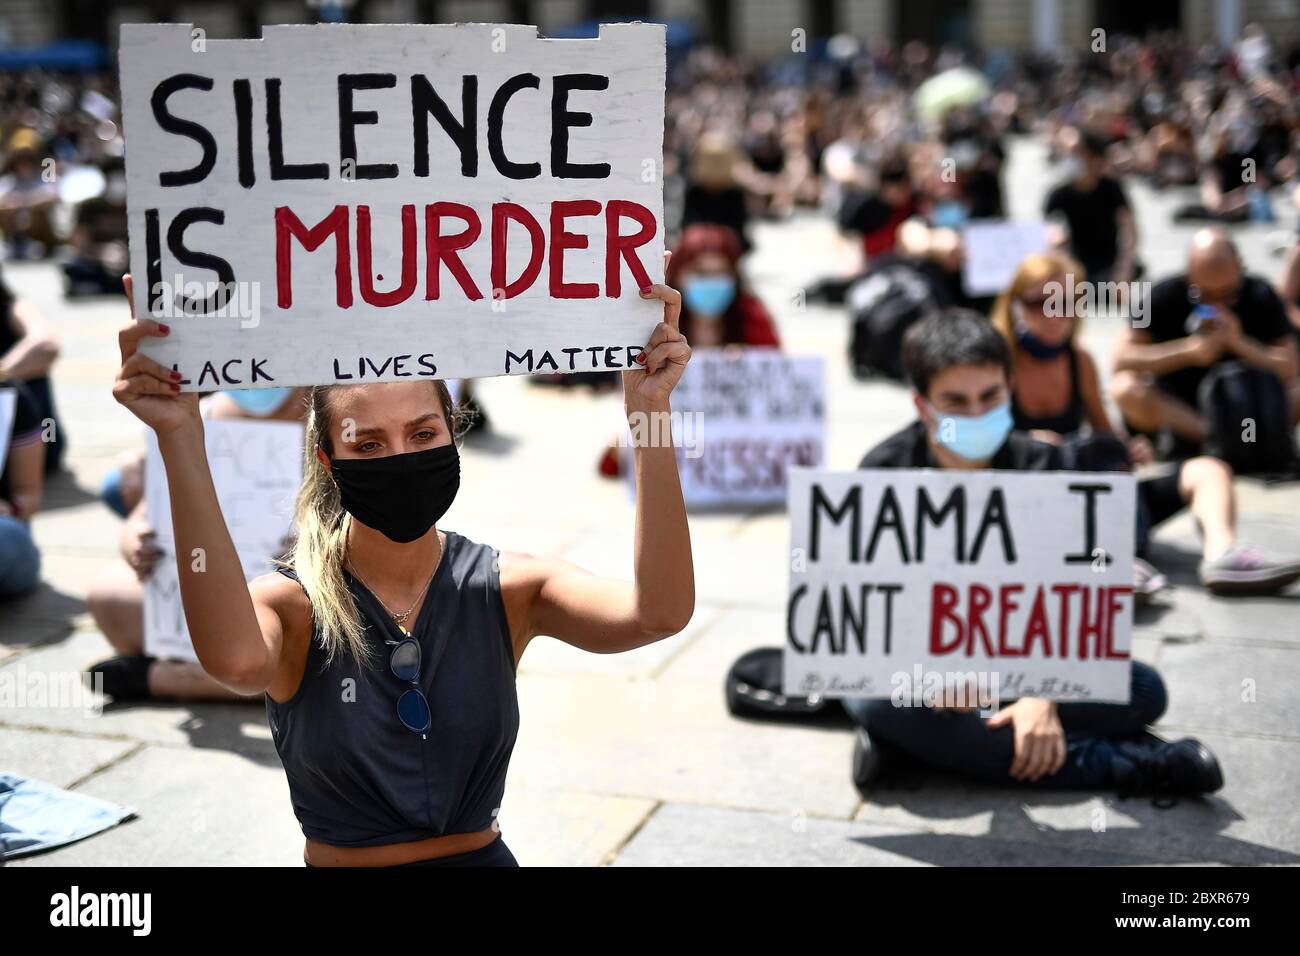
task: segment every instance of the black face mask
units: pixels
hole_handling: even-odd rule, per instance
[[[358,521],[398,543],[408,543],[422,537],[447,511],[458,492],[460,477],[460,461],[455,443],[422,451],[369,459],[334,459],[331,463],[331,472],[340,492],[342,507]]]

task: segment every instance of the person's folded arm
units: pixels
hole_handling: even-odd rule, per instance
[[[17,339],[9,350],[0,356],[0,378],[10,378],[24,381],[48,374],[59,354],[59,348],[57,336],[52,326],[32,303],[19,299],[14,303],[8,320]]]
[[[1133,371],[1162,375],[1188,367],[1208,364],[1204,359],[1208,350],[1212,350],[1213,342],[1202,336],[1190,336],[1159,343],[1152,342],[1146,333],[1131,329],[1118,342],[1114,355],[1114,371]]]

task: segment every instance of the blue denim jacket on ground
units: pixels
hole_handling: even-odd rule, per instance
[[[68,844],[100,832],[134,816],[134,810],[88,796],[64,790],[50,784],[9,773],[0,772],[0,859],[9,859]]]

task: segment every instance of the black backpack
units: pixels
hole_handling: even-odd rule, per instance
[[[1271,373],[1234,360],[1215,366],[1202,379],[1198,392],[1198,404],[1201,415],[1208,424],[1205,452],[1226,461],[1239,474],[1295,476],[1300,471],[1294,430],[1291,423],[1289,400],[1281,380]]]
[[[840,722],[846,719],[843,710],[834,702],[818,695],[808,696],[787,696],[782,689],[783,663],[783,649],[778,647],[765,647],[749,651],[736,660],[726,676],[725,689],[727,708],[733,716],[747,718],[783,719],[817,723]]]
[[[902,337],[911,325],[942,305],[933,280],[920,265],[896,258],[882,260],[846,291],[846,302],[852,322],[849,352],[851,370],[856,378],[863,379],[879,374],[901,382],[905,377],[901,357]]]

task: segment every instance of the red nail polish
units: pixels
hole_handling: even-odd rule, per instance
[[[179,382],[182,376],[178,371],[174,370],[170,372],[170,378],[174,381]]]
[[[635,361],[639,364],[644,364],[646,360],[645,354],[641,354],[636,357]]]
[[[159,330],[164,334],[169,334],[170,330],[170,326],[166,324],[159,323]]]
[[[170,384],[170,389],[175,392],[179,392],[181,389],[180,384],[175,383]]]

